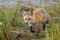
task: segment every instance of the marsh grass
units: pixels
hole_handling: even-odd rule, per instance
[[[13,8],[11,9],[11,8],[5,8],[3,7],[3,8],[0,8],[0,22],[2,22],[3,25],[2,26],[0,26],[0,40],[15,40],[15,38],[10,35],[10,30],[9,29],[10,27],[20,27],[20,28],[23,28],[25,29],[28,28],[28,25],[27,25],[23,22],[22,16],[21,16],[21,12],[20,13],[17,7],[16,8]],[[58,23],[56,23],[57,21],[55,22],[54,19],[56,16],[60,18],[59,14],[60,14],[60,11],[59,11],[60,9],[59,8],[60,6],[51,7],[51,8],[50,7],[44,7],[51,16],[52,18],[51,17],[52,21],[49,24],[50,27],[49,27],[49,30],[48,29],[46,29],[46,40],[60,40],[60,36],[59,36],[60,34],[59,33],[60,33],[60,30],[59,29],[60,26],[58,27],[55,25],[58,24],[59,25],[60,23],[59,24]],[[41,38],[42,40],[45,40],[44,38]],[[33,7],[33,8],[37,8],[37,7]],[[38,8],[39,8],[39,7]]]

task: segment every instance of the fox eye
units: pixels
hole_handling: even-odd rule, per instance
[[[31,20],[31,18],[27,19],[30,20]]]

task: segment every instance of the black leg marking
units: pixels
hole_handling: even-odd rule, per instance
[[[44,31],[46,27],[46,23],[44,21],[43,25],[43,29]]]
[[[49,22],[50,21],[46,21],[47,25]]]
[[[32,26],[30,26],[30,32],[34,33],[36,31],[34,31]]]

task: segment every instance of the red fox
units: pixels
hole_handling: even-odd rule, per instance
[[[30,31],[33,32],[32,28],[34,25],[36,29],[35,33],[36,31],[36,36],[40,35],[39,34],[40,24],[43,24],[43,30],[45,30],[45,26],[48,21],[50,21],[50,16],[46,11],[46,10],[42,8],[38,8],[40,9],[37,9],[33,11],[29,10],[31,11],[23,11],[23,16],[24,22],[30,26]]]

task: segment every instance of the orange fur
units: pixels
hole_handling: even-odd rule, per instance
[[[37,11],[34,11],[33,14],[33,21],[36,23],[40,23],[46,21],[45,16],[45,14]]]
[[[40,8],[41,9],[35,9],[37,10],[33,11],[33,16],[31,17],[29,12],[26,12],[26,15],[23,17],[28,19],[29,18],[31,18],[32,21],[37,24],[43,23],[47,21],[47,19],[50,20],[49,18],[49,14],[48,16],[47,13],[44,9]]]

